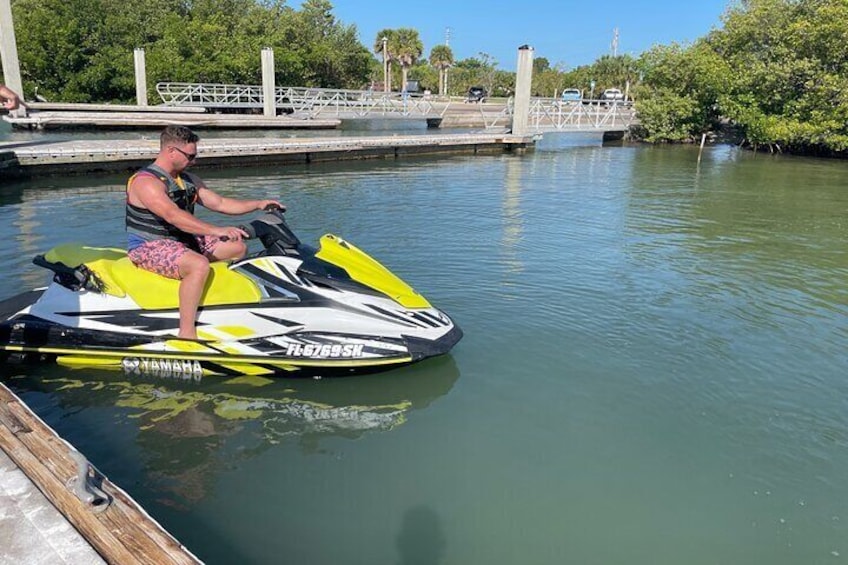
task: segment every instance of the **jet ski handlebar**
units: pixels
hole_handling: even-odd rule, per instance
[[[286,223],[284,216],[286,208],[272,204],[265,207],[266,213],[253,220],[247,224],[238,226],[242,230],[249,235],[246,239],[260,239],[268,251],[273,245],[286,249],[295,249],[300,245],[300,241]]]

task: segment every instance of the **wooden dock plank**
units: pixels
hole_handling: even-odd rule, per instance
[[[192,113],[144,112],[130,111],[126,112],[72,111],[41,111],[30,113],[24,117],[3,116],[3,119],[18,128],[42,129],[72,127],[155,128],[171,125],[183,125],[191,127],[228,128],[241,129],[332,129],[338,127],[342,121],[338,119],[297,119],[286,116],[267,117],[263,115]]]
[[[441,134],[314,138],[202,138],[198,145],[199,156],[196,166],[243,166],[267,163],[306,163],[335,160],[354,160],[376,158],[395,158],[406,155],[519,151],[532,147],[534,140],[531,136],[517,136],[501,133],[460,133],[456,134]],[[158,151],[158,139],[134,140],[87,140],[34,144],[0,144],[0,154],[6,155],[0,174],[43,174],[113,170],[117,171],[140,166],[155,159]]]
[[[113,499],[108,507],[96,513],[75,496],[68,486],[70,480],[76,476],[76,463],[70,456],[70,446],[42,421],[7,388],[0,383],[0,446],[15,463],[107,562],[126,564],[157,563],[181,565],[201,562],[169,534],[122,490],[101,475],[97,477],[100,488]]]
[[[105,565],[105,561],[51,503],[45,497],[4,451],[0,448],[0,548],[0,562],[11,564],[44,564]]]
[[[154,105],[142,106],[127,104],[114,104],[106,103],[100,104],[27,101],[26,106],[28,111],[42,112],[45,111],[74,111],[97,112],[151,112],[174,113],[207,113],[207,108],[200,106],[174,106]]]

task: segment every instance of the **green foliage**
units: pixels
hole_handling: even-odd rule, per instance
[[[499,70],[497,62],[487,54],[456,61],[449,47],[437,44],[430,52],[429,62],[420,60],[425,50],[417,31],[411,28],[381,29],[370,49],[360,44],[355,27],[336,21],[330,0],[305,0],[297,11],[283,0],[12,0],[25,93],[37,92],[51,100],[75,102],[130,101],[134,98],[133,48],[146,49],[148,84],[167,81],[257,84],[261,81],[260,51],[265,46],[274,48],[277,84],[352,89],[383,80],[383,37],[387,38],[386,51],[389,81],[403,86],[409,73],[430,91],[447,89],[451,95],[464,95],[471,86],[482,85],[493,96],[510,96],[514,91],[515,73]],[[638,57],[603,55],[595,63],[567,70],[541,56],[534,59],[533,94],[552,97],[566,88],[580,88],[588,99],[608,88],[629,89],[648,140],[660,142],[692,140],[729,120],[740,129],[751,146],[793,151],[848,152],[848,5],[848,0],[739,0],[732,3],[723,18],[723,26],[691,44],[656,46]]]
[[[117,0],[16,0],[12,5],[25,91],[32,92],[35,88],[48,99],[75,102],[109,101],[126,102],[133,100],[135,93],[133,48],[146,48],[148,84],[167,81],[257,84],[261,82],[260,52],[263,47],[274,48],[277,83],[283,85],[341,88],[361,88],[370,78],[374,58],[358,40],[355,26],[346,26],[334,19],[331,2],[324,0],[306,0],[299,11],[288,8],[283,0]]]
[[[479,58],[473,57],[457,61],[450,72],[451,79],[448,86],[450,94],[456,96],[464,96],[471,86],[483,86],[491,96],[509,96],[514,90],[514,73],[507,73],[508,77],[503,76],[503,71],[498,71],[497,62],[492,56],[484,52],[479,52]]]
[[[376,34],[373,47],[373,51],[381,58],[385,55],[389,70],[390,86],[392,82],[392,63],[397,62],[401,69],[401,77],[399,83],[403,88],[407,81],[407,75],[411,67],[417,63],[423,53],[423,44],[416,29],[400,28],[398,29],[382,29]]]
[[[428,90],[432,93],[439,93],[440,77],[440,71],[423,60],[409,69],[408,75],[410,80],[415,80],[419,81],[421,90]]]
[[[766,145],[797,150],[808,148],[824,148],[831,151],[845,151],[848,131],[848,100],[846,96],[848,65],[845,47],[848,36],[848,3],[843,0],[751,0],[730,10],[726,15],[724,28],[713,32],[708,39],[727,62],[731,70],[731,92],[722,109],[727,116],[737,122],[744,129],[747,140],[753,145]]]
[[[644,85],[640,88],[637,109],[650,138],[671,139],[685,131],[691,137],[716,127],[720,117],[728,119],[741,128],[747,143],[754,147],[764,146],[783,151],[835,153],[848,151],[848,54],[845,49],[848,39],[848,3],[844,0],[747,0],[733,5],[724,15],[724,26],[689,46],[656,47],[640,57],[640,67],[644,74]],[[687,112],[679,102],[685,98],[696,105]],[[659,116],[666,103],[669,117]]]
[[[454,56],[452,51],[448,45],[437,45],[432,48],[429,59],[430,65],[437,69],[443,69],[451,67],[454,62]]]
[[[448,45],[437,45],[432,48],[429,59],[430,66],[438,70],[438,93],[443,95],[446,94],[445,89],[445,72],[454,64],[454,56],[452,51]],[[432,90],[432,86],[427,87]]]
[[[533,74],[535,75],[552,69],[549,60],[544,57],[535,57],[532,64],[533,70]]]
[[[401,87],[405,88],[409,68],[417,62],[423,53],[423,44],[420,38],[417,30],[410,28],[401,28],[393,30],[384,30],[388,38],[388,50],[391,60],[397,62],[401,68]],[[379,34],[377,39],[381,41]]]
[[[622,55],[618,56],[604,55],[599,58],[592,66],[593,79],[596,81],[596,92],[609,88],[618,88],[623,91],[626,87],[626,83],[635,83],[638,78],[639,72],[637,68],[637,62],[629,55]]]
[[[699,105],[694,98],[670,89],[664,88],[652,90],[651,95],[644,99],[640,99],[638,107],[641,124],[649,132],[645,140],[653,142],[678,142],[688,140],[692,136],[693,123],[698,121]]]
[[[647,138],[652,141],[684,141],[716,128],[720,120],[720,100],[730,89],[730,69],[709,44],[702,41],[687,47],[676,44],[665,46],[656,46],[642,55],[637,65],[643,75],[643,83],[638,84],[634,93],[642,126],[649,132]]]

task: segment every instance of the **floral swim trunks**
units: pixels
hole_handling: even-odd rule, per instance
[[[190,249],[184,244],[178,241],[167,239],[160,239],[147,242],[129,251],[128,256],[137,267],[153,272],[172,279],[181,279],[178,264],[179,259]],[[202,254],[210,260],[214,260],[212,253],[221,240],[218,236],[195,236]]]

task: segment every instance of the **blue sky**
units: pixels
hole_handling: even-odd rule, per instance
[[[591,63],[603,54],[610,54],[614,28],[619,30],[618,53],[637,55],[654,45],[675,42],[689,42],[705,35],[712,29],[721,26],[721,16],[733,0],[596,0],[480,1],[458,0],[393,1],[381,0],[331,0],[336,18],[346,24],[356,24],[362,43],[371,48],[378,31],[385,28],[411,27],[419,31],[427,57],[433,45],[445,43],[446,28],[450,29],[450,45],[456,59],[475,57],[482,51],[491,55],[502,69],[515,70],[518,46],[528,44],[534,48],[536,57],[546,57],[552,65],[562,63],[568,68]],[[293,0],[288,4],[299,9],[301,1]]]

